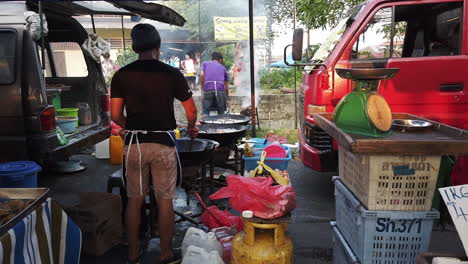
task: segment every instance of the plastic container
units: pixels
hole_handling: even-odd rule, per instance
[[[433,221],[439,217],[439,213],[435,210],[429,211],[372,211],[366,210],[356,197],[348,190],[338,177],[335,178],[336,223],[346,241],[350,241],[350,247],[361,263],[411,264],[413,264],[417,255],[428,250],[433,225]]]
[[[331,228],[332,228],[333,240],[333,263],[336,264],[358,264],[360,263],[341,233],[336,225],[336,222],[330,222]]]
[[[30,161],[14,161],[16,162],[0,163],[0,188],[37,188],[37,175],[42,169],[39,165],[34,162]]]
[[[233,236],[237,234],[238,232],[237,228],[236,227],[232,227],[222,226],[224,227],[215,228],[210,230],[210,232],[214,233],[218,241],[223,238]]]
[[[73,117],[60,116],[56,118],[56,122],[57,126],[61,129],[63,133],[68,134],[75,132],[77,125],[78,118],[74,117]]]
[[[88,104],[89,103],[78,103],[78,109],[79,125],[84,126],[88,126],[92,124],[92,113],[91,109]]]
[[[223,260],[220,256],[218,252],[214,250],[208,253],[202,248],[194,246],[189,246],[186,251],[186,252],[183,256],[182,264],[224,264]]]
[[[77,127],[79,125],[78,122],[78,115],[79,109],[77,108],[62,108],[60,109],[56,109],[56,116],[61,117],[65,116],[68,117],[75,117],[77,118],[76,123]]]
[[[412,211],[427,211],[431,210],[441,160],[441,156],[407,156],[385,155],[368,155],[350,152],[342,148],[339,148],[339,174],[346,185],[357,197],[364,205],[369,210]]]
[[[234,237],[235,236],[229,236],[221,239],[219,241],[222,246],[223,252],[222,258],[223,258],[224,263],[229,264],[231,260],[232,254],[232,241]]]
[[[98,159],[109,159],[110,157],[110,141],[109,139],[105,139],[105,140],[95,145],[96,147],[95,157]]]
[[[287,154],[287,151],[278,143],[274,143],[265,147],[264,150],[267,154],[266,153],[266,157],[271,158],[286,158]]]
[[[48,103],[53,105],[55,109],[60,109],[61,107],[61,93],[59,92],[48,92],[47,99],[48,97]]]
[[[194,246],[199,247],[203,249],[207,252],[216,251],[222,257],[223,251],[222,247],[220,243],[213,232],[205,233],[203,230],[192,227],[190,227],[187,231],[185,235],[184,239],[182,243],[182,255],[185,256],[186,251],[189,246]]]
[[[286,158],[266,158],[265,160],[265,164],[269,166],[273,169],[278,169],[282,171],[287,170],[289,162],[292,158],[292,156],[290,152],[288,147],[282,147],[286,150],[287,154]],[[245,168],[249,171],[254,169],[258,166],[257,161],[261,161],[261,154],[264,149],[265,148],[256,148],[258,149],[254,149],[254,157],[242,157],[245,162]]]
[[[110,161],[112,165],[121,165],[123,161],[123,154],[124,144],[123,140],[121,136],[116,136],[112,135],[109,139],[109,147]]]

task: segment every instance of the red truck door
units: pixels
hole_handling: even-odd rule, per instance
[[[466,21],[462,18],[465,12],[463,1],[416,1],[412,2],[400,2],[378,7],[368,19],[342,56],[337,66],[348,64],[352,67],[376,67],[399,68],[400,72],[391,80],[382,81],[377,91],[386,98],[394,112],[402,112],[415,114],[462,128],[468,129],[468,94],[466,90],[468,86],[468,59],[466,34],[461,33],[466,30]],[[335,84],[343,82],[335,77]]]

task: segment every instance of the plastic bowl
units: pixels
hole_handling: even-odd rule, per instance
[[[72,117],[60,116],[56,118],[56,122],[57,126],[61,129],[63,133],[68,134],[72,133],[76,130],[78,118],[76,117]]]

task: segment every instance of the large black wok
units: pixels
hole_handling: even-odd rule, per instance
[[[182,166],[195,166],[205,162],[209,161],[211,153],[218,147],[219,147],[219,143],[212,140],[206,139],[197,138],[192,140],[189,138],[181,138],[177,140],[179,157],[182,164]]]
[[[203,124],[209,124],[228,125],[234,124],[241,125],[247,125],[251,120],[252,119],[248,116],[239,115],[233,114],[227,114],[223,115],[211,116],[201,118],[200,122]]]
[[[221,125],[217,124],[202,124],[199,128],[199,138],[203,138],[213,140],[219,143],[221,147],[234,145],[239,139],[245,136],[246,131],[248,127],[244,125],[230,124]]]

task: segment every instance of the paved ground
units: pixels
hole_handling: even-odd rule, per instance
[[[331,179],[332,174],[321,174],[305,168],[299,161],[291,161],[289,168],[290,175],[297,194],[298,207],[293,214],[293,221],[289,226],[289,235],[294,243],[295,264],[313,264],[332,263],[333,250],[332,235],[328,222],[334,218],[334,189]],[[61,175],[45,175],[40,180],[40,185],[52,188],[52,197],[65,206],[71,206],[79,203],[78,192],[105,192],[108,175],[120,168],[109,164],[108,160],[97,160],[90,156],[83,155],[78,157],[88,165],[88,170],[77,174]],[[439,232],[435,231],[431,244],[431,250],[458,252],[464,252],[461,243],[455,232]],[[102,264],[111,263],[125,263],[126,249],[121,245],[109,251],[105,256],[97,257],[83,256],[81,263],[87,264],[96,263]],[[154,263],[158,255],[158,239],[149,240],[148,248],[144,256],[143,263]],[[192,198],[191,207],[187,207],[183,190],[178,190],[175,206],[182,211],[190,210],[195,212],[200,210]],[[173,243],[176,248],[180,246],[185,230],[193,224],[184,222],[177,225],[177,233]]]

